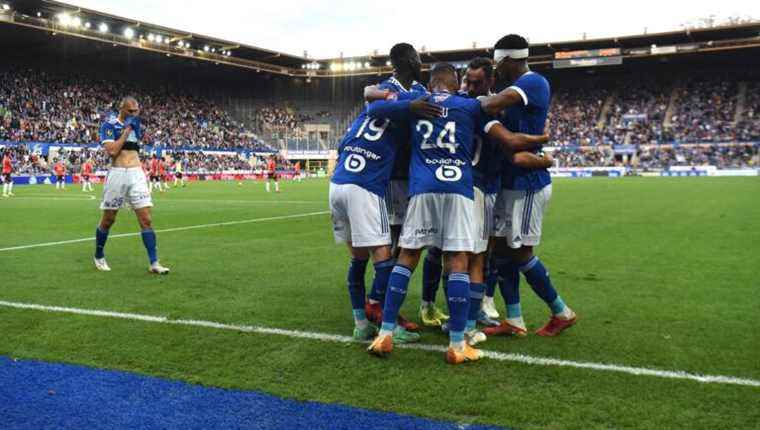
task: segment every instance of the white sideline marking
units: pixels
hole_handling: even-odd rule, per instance
[[[161,233],[181,231],[205,228],[235,225],[269,221],[281,220],[314,216],[328,214],[330,211],[322,211],[318,212],[314,212],[299,214],[243,220],[179,227],[155,230],[156,233]],[[93,241],[94,237],[34,244],[17,246],[4,248],[0,248],[0,252],[19,250],[68,244]],[[138,236],[142,233],[137,232],[132,233],[128,233],[109,235],[109,239],[114,238]]]
[[[160,199],[156,201],[161,204],[185,202],[190,203],[206,202],[213,203],[231,203],[235,204],[239,203],[262,204],[320,204],[325,205],[325,200],[314,201],[298,200],[229,200],[207,199],[165,199],[158,198]]]
[[[139,314],[84,309],[23,303],[0,301],[0,306],[10,308],[92,316],[176,325],[201,327],[250,333],[285,336],[295,338],[344,343],[354,343],[354,339],[348,336],[314,332],[273,328],[258,326],[228,324],[208,321],[177,319]],[[575,361],[483,350],[485,357],[498,361],[511,362],[533,365],[566,367],[631,374],[637,376],[651,376],[663,378],[685,380],[707,383],[760,387],[760,380],[727,376],[694,374],[683,371],[671,371],[600,363]],[[398,345],[400,348],[443,353],[447,349],[442,345],[419,344]]]
[[[13,200],[20,199],[25,199],[48,200],[59,201],[63,200],[78,201],[92,201],[97,199],[94,195],[70,196],[71,197],[61,196],[55,196],[37,195],[35,196],[16,196],[12,197]]]

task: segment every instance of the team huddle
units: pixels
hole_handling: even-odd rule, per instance
[[[421,60],[412,45],[401,43],[389,52],[395,75],[383,82],[365,89],[366,108],[358,115],[339,146],[339,158],[331,181],[329,197],[335,240],[348,245],[351,256],[347,281],[354,322],[354,339],[372,341],[367,351],[381,357],[392,352],[394,344],[419,341],[418,325],[398,314],[407,294],[410,278],[420,261],[423,249],[428,251],[423,264],[423,289],[419,315],[424,326],[441,326],[451,339],[445,358],[451,365],[480,359],[482,352],[473,347],[493,335],[528,335],[521,310],[519,290],[520,272],[534,291],[551,308],[552,318],[535,334],[553,337],[574,324],[577,317],[557,293],[542,262],[532,252],[540,242],[543,215],[553,192],[548,168],[554,163],[550,156],[541,154],[541,146],[549,140],[544,132],[551,96],[548,80],[527,68],[528,42],[518,35],[509,35],[496,42],[493,61],[481,57],[471,62],[461,83],[455,67],[439,63],[432,68],[427,88],[421,84]],[[493,299],[497,282],[506,303],[506,318],[499,323]],[[435,298],[442,278],[449,316],[435,306]],[[375,273],[369,294],[365,286],[365,271],[371,257]],[[497,77],[509,85],[497,94],[491,93]],[[488,326],[479,331],[478,321]]]

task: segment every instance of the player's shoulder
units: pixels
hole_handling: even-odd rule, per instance
[[[516,82],[517,85],[524,85],[529,86],[535,88],[549,88],[549,83],[547,79],[542,75],[536,72],[530,71],[521,76]]]

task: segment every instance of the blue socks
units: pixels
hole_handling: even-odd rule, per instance
[[[470,331],[476,329],[477,320],[481,309],[481,304],[485,293],[486,287],[484,283],[470,283],[469,307],[466,327],[466,331]]]
[[[496,264],[499,276],[502,278],[499,287],[506,304],[507,315],[507,319],[509,319],[521,317],[521,310],[519,290],[520,274],[518,266],[507,259],[497,259]]]
[[[448,286],[448,299],[450,316],[449,325],[449,336],[452,343],[464,342],[464,333],[468,317],[470,294],[470,279],[468,273],[455,272],[450,274],[447,284]]]
[[[352,258],[348,269],[347,280],[347,285],[355,320],[361,320],[366,319],[364,305],[365,307],[365,273],[368,262],[368,260],[363,260]],[[357,319],[358,314],[361,314],[361,318]]]
[[[422,302],[435,302],[438,289],[440,284],[442,271],[441,258],[441,250],[434,248],[429,248],[423,264],[423,277]]]
[[[109,232],[109,230],[103,230],[98,226],[96,229],[96,233],[95,235],[96,239],[96,243],[95,258],[100,259],[105,258],[104,251],[104,247],[105,247]]]
[[[156,238],[155,232],[151,229],[146,229],[141,232],[142,239],[148,255],[151,265],[158,261],[157,255]]]
[[[535,255],[527,262],[518,268],[525,276],[527,281],[537,295],[548,304],[554,314],[558,314],[564,311],[566,306],[554,288],[549,277],[549,273],[539,259]]]
[[[407,293],[409,281],[412,274],[412,269],[402,265],[397,265],[393,268],[389,278],[388,287],[385,300],[385,305],[383,311],[383,317],[382,330],[393,331],[395,327],[399,312]]]
[[[374,264],[375,275],[369,296],[370,299],[383,304],[386,298],[386,291],[390,275],[395,263],[394,259],[388,259]]]

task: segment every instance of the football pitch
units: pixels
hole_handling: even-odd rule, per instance
[[[447,366],[441,351],[448,338],[434,329],[424,329],[420,347],[396,350],[388,360],[368,356],[363,345],[347,341],[353,326],[346,286],[347,250],[334,244],[327,204],[328,183],[324,179],[282,184],[282,194],[267,194],[262,183],[200,182],[162,194],[154,193],[154,224],[162,263],[173,270],[168,277],[151,276],[133,213],[122,210],[105,249],[112,273],[98,273],[91,264],[101,188],[87,195],[74,185],[59,193],[51,186],[16,187],[16,198],[0,200],[0,356],[79,364],[96,368],[122,370],[208,386],[259,391],[286,398],[334,403],[467,424],[477,423],[527,429],[606,428],[759,428],[760,422],[760,333],[756,323],[760,302],[760,178],[598,178],[555,181],[553,199],[544,224],[544,240],[537,252],[551,272],[555,286],[579,316],[579,324],[556,338],[491,338],[483,346],[490,357],[471,365]],[[532,332],[546,322],[549,311],[522,280],[523,313]],[[416,321],[421,289],[421,267],[415,272],[402,313]],[[503,302],[497,292],[498,309],[503,313]]]

